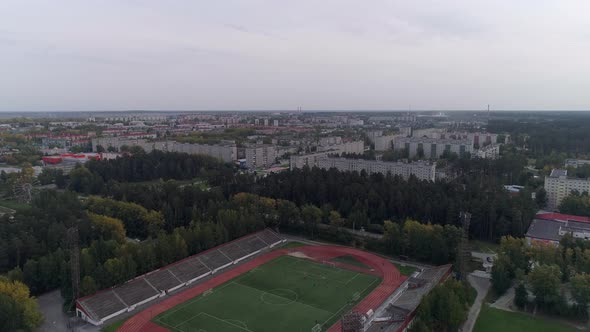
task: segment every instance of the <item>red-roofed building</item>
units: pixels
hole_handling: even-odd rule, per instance
[[[540,213],[536,215],[537,220],[538,219],[550,220],[567,221],[589,222],[590,222],[590,218],[588,217],[581,216],[571,215],[556,213]]]

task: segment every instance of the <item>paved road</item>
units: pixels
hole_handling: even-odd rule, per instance
[[[485,297],[489,289],[491,284],[489,279],[484,278],[480,278],[472,275],[469,275],[467,279],[470,284],[475,288],[477,292],[477,296],[472,306],[469,311],[468,318],[461,329],[462,332],[471,332],[474,327],[483,303]]]
[[[38,331],[44,332],[63,331],[67,331],[68,317],[62,310],[63,304],[63,298],[62,298],[59,290],[40,295],[37,299],[40,310],[44,318],[44,322]]]

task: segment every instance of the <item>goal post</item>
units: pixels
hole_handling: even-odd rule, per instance
[[[325,265],[327,265],[334,268],[336,267],[336,264],[333,262],[327,261],[325,260],[321,262]]]
[[[311,332],[321,332],[322,330],[322,328],[320,324],[316,324],[316,325],[312,327]]]

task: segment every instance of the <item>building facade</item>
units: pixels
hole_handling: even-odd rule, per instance
[[[301,168],[307,166],[311,168],[315,166],[324,169],[334,168],[343,171],[355,171],[359,172],[364,171],[369,174],[378,173],[385,175],[389,173],[400,176],[407,180],[412,174],[421,180],[435,181],[436,169],[436,165],[432,163],[422,161],[410,163],[394,162],[389,162],[370,160],[330,157],[325,153],[312,154],[296,156],[291,156],[290,169]]]
[[[572,178],[568,177],[567,170],[561,169],[553,169],[550,175],[545,177],[544,188],[547,194],[547,209],[552,210],[557,210],[559,205],[566,196],[570,195],[573,190],[581,193],[585,192],[590,193],[590,179]]]
[[[111,147],[118,151],[124,146],[130,146],[128,147],[138,146],[148,153],[154,150],[173,152],[178,152],[192,154],[198,154],[207,155],[216,158],[225,162],[233,162],[237,160],[237,145],[233,142],[222,142],[218,144],[210,144],[182,143],[174,141],[149,141],[145,139],[136,139],[117,137],[101,137],[92,140],[92,147],[95,152],[98,150],[98,146],[102,146],[104,150],[108,151]]]
[[[269,167],[274,164],[279,156],[278,150],[275,145],[267,144],[256,144],[258,145],[247,146],[244,150],[246,162],[245,167],[250,168]]]
[[[500,153],[500,146],[496,144],[490,144],[492,145],[488,145],[478,148],[480,149],[475,150],[474,155],[476,157],[484,159],[496,159],[499,157]]]
[[[447,151],[462,156],[473,153],[473,146],[472,142],[466,139],[443,139],[416,137],[400,137],[395,139],[395,150],[407,150],[409,158],[414,158],[421,153],[423,158],[432,159],[440,158],[446,150]]]

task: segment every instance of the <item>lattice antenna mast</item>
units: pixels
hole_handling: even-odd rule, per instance
[[[79,244],[79,235],[77,226],[72,226],[74,227],[69,228],[67,232],[69,250],[70,250],[71,279],[72,283],[73,300],[75,301],[79,296],[80,274],[80,264],[79,257],[80,253]]]
[[[460,214],[460,218],[462,226],[462,237],[458,246],[457,261],[459,267],[460,279],[462,280],[466,280],[468,267],[468,263],[471,257],[471,254],[469,249],[468,240],[471,215],[469,212],[462,211]]]

